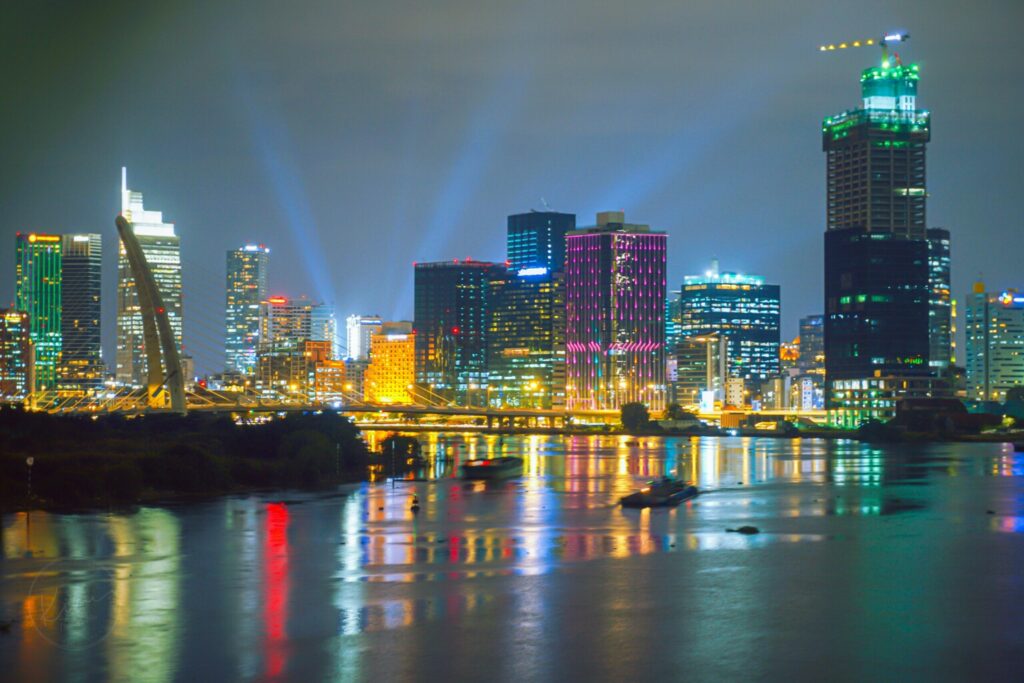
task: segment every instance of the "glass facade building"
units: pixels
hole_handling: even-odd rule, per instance
[[[512,270],[492,282],[492,306],[488,336],[489,404],[498,407],[562,408],[565,401],[565,295],[563,274],[559,272],[530,275],[529,268],[518,272]]]
[[[968,298],[965,314],[965,359],[968,399],[987,401],[1005,401],[1007,391],[1014,387],[1024,386],[1024,294],[1013,289],[992,293],[985,291],[984,283],[978,282]]]
[[[68,395],[80,395],[92,393],[102,388],[106,370],[102,360],[101,341],[101,311],[102,237],[98,234],[70,234],[62,236],[62,348],[60,365],[58,369],[58,390]]]
[[[346,320],[346,334],[347,342],[346,357],[355,360],[367,360],[369,355],[371,337],[380,332],[382,327],[382,320],[379,316],[367,315],[350,315]]]
[[[665,309],[666,293],[666,233],[651,231],[647,225],[626,224],[622,212],[602,212],[597,215],[597,225],[568,233],[566,243],[566,408],[570,411],[593,410],[619,410],[624,403],[643,402],[650,410],[661,411],[666,407]]]
[[[564,270],[565,254],[565,235],[575,229],[576,216],[572,214],[544,211],[531,211],[527,213],[509,215],[507,221],[507,256],[510,268],[517,272],[524,270],[535,272],[544,269],[549,272],[560,272]]]
[[[267,297],[269,258],[270,250],[262,245],[247,245],[241,248],[228,251],[226,259],[226,361],[226,371],[251,376],[255,371],[259,334],[260,304]]]
[[[886,55],[880,65],[864,70],[861,77],[862,107],[825,119],[822,129],[826,166],[825,301],[825,355],[827,383],[881,376],[901,377],[926,375],[929,371],[929,278],[926,227],[926,178],[925,149],[930,137],[930,113],[917,108],[916,98],[919,75],[918,65],[905,65]],[[851,408],[846,402],[835,402],[836,392],[826,390],[831,410]]]
[[[121,213],[132,225],[163,301],[178,349],[182,351],[182,277],[180,251],[180,239],[175,233],[175,224],[163,222],[162,212],[144,209],[142,193],[129,190],[127,186],[126,170],[122,168]],[[115,379],[122,384],[140,387],[146,384],[147,363],[145,353],[141,310],[134,280],[123,244],[119,244],[117,306],[117,339]]]
[[[0,399],[20,401],[26,399],[33,390],[34,352],[30,334],[30,323],[28,313],[12,309],[0,309]]]
[[[431,401],[453,400],[462,405],[481,406],[486,405],[488,385],[487,359],[488,351],[488,323],[493,302],[492,282],[505,277],[506,269],[504,264],[467,260],[414,264],[414,318],[417,394],[428,396]]]
[[[16,233],[16,264],[15,309],[28,314],[30,335],[34,350],[34,391],[53,391],[57,389],[57,379],[62,343],[62,235]]]
[[[750,382],[762,382],[779,374],[780,326],[780,286],[766,283],[762,277],[727,272],[719,273],[716,262],[711,269],[703,274],[685,277],[680,296],[680,319],[679,334],[683,337],[718,334],[728,340],[728,375]]]
[[[952,315],[950,237],[949,231],[941,228],[927,229],[929,284],[929,365],[934,368],[945,369],[952,363]]]

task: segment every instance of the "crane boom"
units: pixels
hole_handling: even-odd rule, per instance
[[[874,39],[856,40],[837,43],[823,44],[818,47],[819,51],[822,52],[879,45],[882,49],[884,59],[888,59],[890,44],[905,42],[910,37],[909,33],[893,32],[885,34],[881,39]]]

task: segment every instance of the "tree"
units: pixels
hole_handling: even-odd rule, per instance
[[[621,405],[621,415],[620,419],[624,429],[629,432],[633,432],[640,431],[648,427],[650,421],[648,409],[643,403],[635,402]]]
[[[695,418],[694,414],[686,411],[677,403],[671,403],[666,410],[666,415],[667,419],[675,421]]]

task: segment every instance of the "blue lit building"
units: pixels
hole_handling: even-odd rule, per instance
[[[763,277],[727,272],[719,272],[716,260],[711,269],[700,275],[686,276],[680,294],[680,318],[679,333],[682,338],[718,334],[728,340],[727,363],[728,375],[757,383],[773,378],[779,373],[780,325],[780,285],[766,284]]]
[[[535,273],[544,268],[549,272],[564,272],[565,257],[566,233],[576,229],[576,215],[572,214],[547,211],[531,211],[527,213],[509,215],[507,221],[507,256],[510,268],[514,271],[529,270]]]

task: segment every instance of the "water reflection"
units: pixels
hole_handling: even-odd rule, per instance
[[[428,464],[415,481],[356,485],[338,494],[240,497],[198,505],[90,515],[14,514],[3,518],[0,619],[15,619],[14,634],[0,638],[0,662],[16,680],[92,679],[166,681],[198,677],[197,652],[220,663],[202,673],[221,679],[302,680],[357,677],[372,663],[358,638],[431,624],[457,624],[498,613],[494,636],[538,645],[564,617],[548,607],[560,598],[544,589],[552,575],[596,564],[616,599],[637,587],[638,557],[658,555],[689,568],[691,582],[702,572],[726,575],[742,566],[739,557],[780,548],[832,547],[850,528],[849,524],[877,524],[871,517],[927,511],[996,537],[1024,532],[1024,508],[1016,479],[1024,476],[1024,457],[997,446],[882,449],[854,442],[736,438],[502,437],[471,434],[428,434],[421,437]],[[694,481],[706,494],[673,510],[620,510],[616,500],[648,479],[668,474]],[[513,453],[525,458],[523,478],[499,483],[464,483],[455,478],[462,461]],[[724,530],[749,522],[764,532],[747,538]],[[531,675],[527,660],[507,664],[520,678]],[[415,654],[407,653],[395,667],[415,667]],[[422,502],[418,514],[410,506],[413,494]]]

